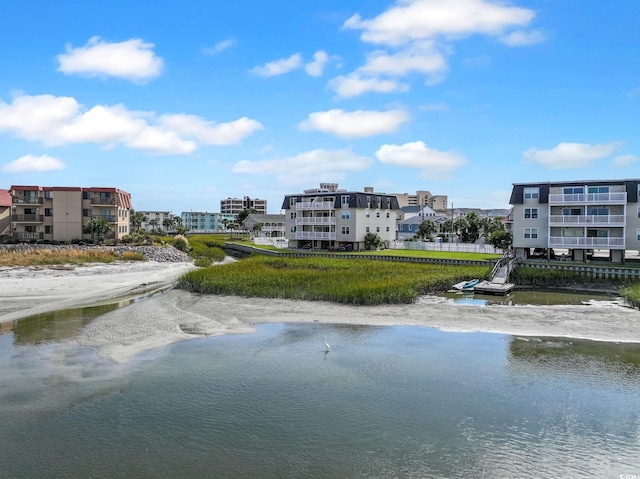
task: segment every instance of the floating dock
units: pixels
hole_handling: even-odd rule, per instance
[[[483,280],[471,288],[463,288],[463,285],[467,283],[466,281],[453,285],[454,290],[462,292],[470,292],[483,294],[506,295],[514,289],[516,285],[511,283],[494,282]]]

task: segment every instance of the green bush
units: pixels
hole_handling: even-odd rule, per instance
[[[188,252],[190,249],[189,242],[185,236],[180,235],[176,235],[174,241],[173,246],[179,250],[184,252]]]

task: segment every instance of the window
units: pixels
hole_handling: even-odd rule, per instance
[[[408,225],[408,229],[409,231],[413,231],[413,225],[409,224],[411,225]]]
[[[47,200],[53,199],[53,192],[51,191],[45,191],[44,195],[45,199],[49,199]]]
[[[605,193],[609,193],[609,187],[607,186],[603,186],[605,187],[589,187],[588,189],[588,193],[591,194]]]
[[[45,225],[45,234],[52,234],[53,232],[53,226],[47,225]]]
[[[347,195],[343,195],[341,198],[341,203],[344,205],[348,205],[349,203],[349,196]]]
[[[524,213],[524,218],[527,219],[537,219],[538,217],[538,208],[525,208]]]
[[[636,237],[637,241],[640,241],[640,228],[636,230]]]
[[[366,218],[369,218],[370,216],[370,214],[368,210],[367,210],[365,214]],[[639,210],[639,219],[640,217],[640,208]]]
[[[291,197],[293,198],[290,198],[290,206],[294,206],[296,202],[296,198],[295,197]]]
[[[390,218],[390,214],[388,211],[386,214],[386,218]]]
[[[584,194],[584,187],[565,187],[562,192],[566,195],[571,195]]]
[[[376,217],[379,218],[380,216],[380,212],[378,212],[380,211],[376,212]]]
[[[293,219],[291,220],[295,219],[295,212],[291,212],[290,215],[290,219]]]
[[[30,226],[25,226],[25,232],[34,233],[38,232],[37,231],[37,227],[33,225],[34,226],[28,225]]]
[[[380,227],[376,227],[376,232],[380,232]]]
[[[345,235],[349,235],[350,233],[350,231],[349,226],[342,226],[342,234]]]
[[[342,219],[345,220],[349,220],[350,218],[350,211],[348,210],[343,210],[341,216]]]
[[[85,191],[82,194],[82,199],[86,200],[91,199],[91,192]]]
[[[366,233],[369,233],[370,232],[370,228],[368,225],[366,228]]]
[[[44,213],[45,211],[45,216],[53,216],[53,208],[45,208]]]
[[[637,216],[639,220],[640,218],[640,206],[638,206],[637,209]]]
[[[583,214],[583,212],[581,208],[565,208],[562,210],[564,216],[578,216]]]
[[[386,229],[387,233],[388,232],[390,231],[390,227],[387,226]]]
[[[390,208],[390,198],[386,198],[386,204],[387,208]]]
[[[525,187],[524,190],[524,198],[527,199],[535,199],[539,198],[539,187]]]
[[[588,207],[587,210],[587,215],[601,215],[605,216],[609,215],[609,209],[604,207]]]
[[[296,226],[291,226],[290,232],[293,233],[297,232],[296,231]]]
[[[534,239],[538,238],[538,229],[536,228],[524,228],[524,238],[527,239]]]
[[[370,206],[370,196],[367,196],[366,198],[367,208],[371,207]]]
[[[377,208],[380,208],[381,206],[381,199],[379,196],[377,199]]]

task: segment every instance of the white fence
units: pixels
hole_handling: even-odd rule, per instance
[[[451,242],[417,242],[391,241],[388,246],[389,249],[402,250],[411,250],[457,252],[479,253],[494,254],[502,254],[503,251],[487,244],[449,243]]]
[[[273,246],[277,248],[288,248],[290,242],[286,239],[281,237],[274,238],[268,237],[255,237],[253,240],[254,244],[258,245],[267,246]]]

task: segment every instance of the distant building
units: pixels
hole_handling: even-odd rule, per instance
[[[186,227],[190,233],[209,233],[226,231],[229,229],[228,225],[235,222],[235,215],[230,214],[203,212],[182,212],[181,214],[182,226]]]
[[[437,212],[428,206],[421,206],[418,205],[414,206],[406,206],[400,207],[400,211],[401,219],[408,219],[414,217],[419,217],[423,219],[433,219],[439,216]]]
[[[433,195],[428,191],[420,190],[413,194],[404,193],[402,194],[393,194],[397,199],[400,208],[407,206],[428,206],[434,210],[445,209],[447,208],[448,197],[445,195]]]
[[[572,259],[578,261],[586,260],[595,249],[608,250],[610,261],[622,262],[625,258],[625,250],[640,250],[640,208],[638,198],[640,194],[640,179],[624,180],[571,181],[513,184],[510,202],[513,206],[512,221],[513,246],[518,257],[528,257],[531,253],[551,255],[552,248],[568,249]]]
[[[49,240],[66,241],[91,237],[83,232],[83,228],[93,219],[105,219],[110,225],[113,231],[104,237],[119,239],[129,233],[131,198],[130,194],[116,188],[105,188],[22,186],[14,186],[10,188],[11,200],[11,233],[14,239],[22,241],[33,240]]]
[[[141,228],[150,231],[154,229],[160,229],[167,230],[167,227],[165,225],[165,219],[173,222],[174,216],[171,212],[167,211],[146,211],[136,210],[136,212],[141,213],[146,217],[146,220],[141,224]]]
[[[267,200],[262,199],[252,198],[246,196],[242,199],[236,198],[228,198],[220,201],[220,210],[222,214],[229,214],[237,216],[241,212],[246,209],[252,208],[256,210],[257,213],[263,214],[267,214]]]
[[[0,236],[11,235],[11,214],[12,198],[9,190],[0,189]]]
[[[283,238],[285,235],[285,230],[286,226],[285,215],[279,214],[249,214],[242,224],[244,230],[252,232],[257,236],[261,236],[275,238]],[[257,225],[259,225],[259,230],[255,229]]]
[[[321,183],[319,188],[306,190],[302,193],[286,195],[282,206],[286,217],[286,229],[285,236],[289,241],[291,246],[302,248],[361,250],[365,247],[364,239],[368,232],[378,234],[383,241],[395,240],[398,203],[396,196],[373,192],[373,188],[366,188],[364,192],[350,191],[338,188],[338,183]]]

